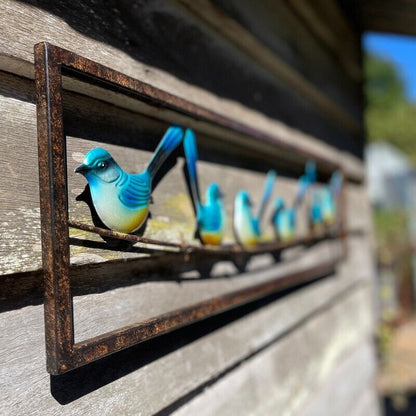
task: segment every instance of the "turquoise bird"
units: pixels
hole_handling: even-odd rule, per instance
[[[252,203],[249,195],[246,190],[240,190],[236,196],[234,206],[234,218],[233,225],[235,237],[239,244],[248,247],[258,244],[261,236],[261,221],[265,211],[265,209],[271,197],[276,177],[276,172],[272,170],[268,172],[265,183],[262,199],[257,216],[254,216],[252,212]]]
[[[158,171],[172,151],[181,143],[184,130],[180,127],[173,126],[168,129],[155,151],[147,167],[143,172],[136,174],[127,173],[117,164],[108,151],[102,148],[94,148],[87,153],[82,164],[76,168],[75,172],[82,174],[87,179],[90,189],[93,205],[100,219],[108,228],[119,232],[128,233],[134,232],[143,225],[148,215],[152,189],[152,181]]]
[[[196,211],[197,229],[197,233],[200,239],[204,244],[215,245],[219,245],[223,239],[226,227],[226,214],[223,202],[223,196],[217,183],[211,183],[206,190],[205,199],[205,204],[202,204],[200,196],[198,181],[196,164],[198,157],[195,135],[192,129],[187,129],[185,133],[184,142],[184,149],[189,176],[190,181],[191,193],[194,206]]]
[[[304,197],[311,184],[311,180],[313,177],[307,173],[303,175],[299,180],[297,192],[291,207],[286,207],[283,198],[277,197],[274,203],[274,211],[272,216],[272,220],[277,238],[281,241],[289,241],[295,237],[296,229],[296,223],[297,209],[303,200]]]
[[[310,209],[310,226],[312,230],[313,231],[318,232],[316,231],[321,231],[324,224],[322,210],[322,203],[321,194],[318,190],[314,190],[312,198],[312,201]]]
[[[291,239],[295,236],[296,220],[296,212],[294,208],[290,208],[285,206],[284,198],[278,197],[274,203],[274,212],[272,217],[272,221],[274,225],[275,231],[277,238],[281,241],[287,241]]]
[[[337,171],[332,174],[332,175],[328,185],[323,188],[321,192],[321,203],[322,217],[323,221],[326,226],[331,226],[336,223],[338,201],[340,192],[342,188],[343,180],[343,176],[341,172]]]

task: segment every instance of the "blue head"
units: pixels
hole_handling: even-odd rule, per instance
[[[279,211],[281,210],[285,207],[285,203],[283,198],[281,197],[277,197],[274,202],[274,209],[275,211]]]
[[[252,205],[252,203],[249,195],[247,191],[245,190],[240,190],[236,196],[235,203],[236,201],[236,207],[239,209],[251,209]]]
[[[206,203],[209,204],[221,201],[223,197],[223,195],[217,183],[216,184],[215,182],[210,184],[206,190]]]
[[[85,156],[83,163],[76,168],[74,172],[83,174],[91,185],[102,182],[109,183],[116,181],[122,173],[122,170],[114,160],[108,151],[102,148],[94,148],[88,152]]]

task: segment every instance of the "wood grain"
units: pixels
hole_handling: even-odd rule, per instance
[[[44,414],[71,414],[78,412],[91,411],[91,403],[95,403],[94,412],[105,414],[137,414],[138,408],[142,414],[152,414],[170,405],[192,391],[225,371],[281,337],[283,341],[291,331],[298,332],[297,338],[303,339],[306,335],[302,328],[304,320],[313,322],[315,315],[320,322],[332,324],[325,332],[319,324],[312,330],[307,330],[309,343],[289,342],[277,362],[285,361],[283,357],[296,345],[314,345],[313,340],[327,334],[322,341],[335,352],[340,347],[344,350],[369,333],[366,301],[356,301],[363,296],[361,289],[351,291],[352,279],[350,274],[340,279],[325,279],[281,299],[225,326],[188,343],[189,333],[182,333],[180,339],[171,338],[172,350],[168,352],[160,352],[161,344],[152,344],[151,350],[145,348],[121,357],[114,362],[108,361],[91,366],[80,373],[75,372],[64,378],[50,379],[44,369],[43,309],[40,305],[0,314],[0,328],[7,328],[0,340],[0,386],[4,400],[0,400],[0,410],[2,414],[19,413],[29,414],[32,408]],[[309,353],[317,358],[316,365],[326,358],[319,343]],[[304,366],[300,364],[292,368],[291,374],[302,377]],[[341,333],[344,327],[349,338],[342,337],[337,340],[332,329]],[[343,298],[350,299],[349,292],[355,300],[344,303]],[[349,339],[345,344],[339,341]]]
[[[381,410],[379,400],[374,381],[377,370],[377,364],[374,357],[374,347],[371,342],[366,341],[358,346],[338,364],[331,375],[322,386],[317,386],[316,394],[304,409],[298,415],[305,416],[340,415],[355,415],[360,416],[381,414]],[[345,380],[348,380],[348,384],[345,384]]]
[[[199,413],[205,416],[217,414],[227,415],[244,414],[266,415],[273,414],[298,414],[307,403],[315,397],[318,386],[323,384],[337,365],[355,346],[360,339],[369,337],[370,323],[367,313],[362,305],[365,295],[362,291],[352,295],[323,314],[307,322],[297,331],[287,333],[285,337],[246,361],[243,366],[239,366],[190,402],[173,414],[182,415]],[[374,361],[371,360],[365,368],[355,369],[357,379],[365,382],[374,370]],[[355,397],[351,395],[347,398],[343,397],[342,404],[351,405]],[[373,357],[369,351],[365,351],[360,360]],[[346,415],[351,413],[341,412],[333,414]],[[298,368],[302,369],[300,373],[296,372]],[[350,365],[347,370],[352,370]]]
[[[210,2],[208,0],[196,2],[185,0],[180,1],[205,21],[239,48],[253,60],[259,63],[272,74],[280,79],[304,97],[308,99],[322,111],[337,122],[341,123],[344,127],[355,134],[360,134],[361,130],[361,123],[355,119],[331,100],[317,88],[306,80],[296,72],[282,60],[261,43],[241,26],[233,20],[226,16]]]
[[[22,75],[33,77],[33,72],[27,64],[33,62],[33,45],[40,40],[48,41],[90,58],[136,78],[142,79],[162,89],[231,116],[237,120],[250,120],[250,124],[257,127],[266,121],[272,121],[269,128],[287,130],[287,125],[359,155],[361,139],[355,141],[337,124],[331,123],[313,106],[306,104],[304,98],[295,96],[283,83],[270,82],[270,77],[265,77],[263,70],[236,52],[232,45],[226,45],[212,30],[207,32],[199,19],[192,19],[169,3],[141,1],[142,7],[137,10],[137,20],[130,21],[132,12],[126,13],[114,6],[121,16],[112,29],[104,23],[110,10],[99,8],[92,2],[87,13],[77,13],[75,8],[68,8],[58,2],[42,2],[44,9],[37,9],[25,3],[8,0],[1,3],[3,24],[4,35],[0,41],[0,64],[4,64],[2,69]],[[189,52],[190,40],[185,33],[196,33],[202,45]],[[175,42],[185,43],[181,48],[171,44],[174,38],[160,29],[162,21],[167,31],[174,30],[179,32]],[[88,16],[97,23],[91,26],[86,20]],[[149,36],[154,37],[153,43],[146,42]],[[353,108],[361,107],[354,99]],[[180,50],[189,51],[179,56]],[[345,92],[337,95],[343,98]],[[86,26],[91,29],[85,33]],[[268,114],[267,118],[259,114]]]

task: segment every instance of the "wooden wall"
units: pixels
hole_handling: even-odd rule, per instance
[[[0,4],[0,162],[3,174],[0,183],[0,414],[228,414],[377,415],[379,411],[374,380],[376,365],[373,341],[374,324],[372,300],[373,271],[370,211],[363,176],[362,152],[363,148],[360,37],[335,2],[281,1],[107,1],[105,7],[92,0],[83,2],[3,0]],[[355,231],[347,238],[348,256],[335,273],[298,288],[253,303],[132,348],[61,376],[49,376],[45,369],[36,121],[33,57],[33,44],[45,40],[91,59],[267,133],[271,131],[288,144],[336,161],[353,180],[347,183],[347,229]],[[340,244],[325,241],[309,249],[290,249],[279,263],[267,254],[253,258],[243,273],[230,262],[218,262],[212,270],[181,257],[148,258],[140,249],[121,252],[107,248],[97,236],[95,248],[82,243],[92,236],[71,229],[71,237],[80,242],[71,246],[71,280],[74,298],[75,339],[79,341],[213,296],[311,266],[337,255]],[[202,161],[198,165],[203,189],[213,179],[220,183],[227,197],[227,212],[231,216],[234,195],[243,185],[258,201],[267,168],[274,168],[280,173],[274,195],[293,196],[301,162],[294,160],[292,170],[276,145],[261,146],[240,135],[219,130],[184,117],[64,79],[65,132],[67,143],[70,218],[90,222],[87,206],[74,200],[86,185],[84,179],[72,172],[87,150],[102,143],[128,171],[139,171],[144,167],[167,125],[176,121],[195,128]],[[192,209],[184,179],[182,154],[179,150],[172,159],[172,168],[156,189],[146,236],[181,241],[193,241]],[[306,233],[306,212],[300,215],[300,233]],[[265,233],[273,236],[269,222]],[[227,239],[233,239],[230,226]]]

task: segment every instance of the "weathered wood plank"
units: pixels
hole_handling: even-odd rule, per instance
[[[291,254],[285,252],[287,260],[281,263],[275,263],[271,255],[257,256],[251,259],[245,271],[239,270],[230,262],[216,262],[211,271],[205,270],[188,270],[182,273],[175,271],[181,267],[180,259],[171,267],[172,271],[164,276],[154,276],[138,285],[113,290],[87,297],[78,296],[74,298],[75,341],[79,342],[146,319],[223,294],[244,288],[301,270],[316,266],[324,262],[333,260],[339,252],[333,245],[324,243],[305,251],[297,250]],[[140,267],[140,262],[136,266],[130,265],[133,276]],[[181,268],[186,268],[186,264]]]
[[[297,1],[289,0],[288,2],[292,8],[299,16],[315,37],[319,39],[335,56],[344,70],[356,83],[360,83],[363,78],[362,70],[359,64],[360,60],[360,54],[359,47],[360,43],[359,38],[353,31],[349,30],[345,22],[345,17],[334,0],[326,1],[324,5],[319,5],[315,2],[311,3],[307,1]]]
[[[249,124],[258,127],[266,120],[277,132],[283,127],[282,134],[292,141],[287,135],[287,124],[307,132],[328,142],[334,143],[359,154],[361,145],[345,135],[345,131],[337,126],[329,127],[327,121],[311,106],[293,96],[290,90],[283,86],[272,85],[256,67],[246,61],[231,48],[220,43],[214,32],[206,33],[201,27],[201,21],[191,21],[171,4],[155,2],[143,3],[138,21],[134,20],[134,31],[131,27],[130,16],[114,7],[123,17],[115,21],[117,30],[109,28],[103,23],[110,9],[98,8],[92,4],[87,14],[76,12],[74,8],[68,9],[58,2],[44,2],[43,6],[49,13],[22,3],[6,0],[0,4],[3,35],[0,40],[0,64],[4,65],[2,69],[33,78],[33,70],[26,65],[33,62],[33,45],[40,40],[45,40],[76,52],[132,76],[146,81],[162,89],[228,115],[237,120],[251,120]],[[171,47],[170,43],[179,39],[171,36],[161,37],[160,22],[154,21],[163,18],[164,27],[181,32],[182,24],[184,31],[197,31],[203,45],[196,52],[198,60],[186,55],[176,56],[178,48],[176,44]],[[96,25],[81,25],[88,14],[95,21]],[[262,112],[275,119],[281,119],[283,123],[271,120],[248,108]],[[155,46],[145,40],[149,36],[154,36]],[[92,39],[108,40],[107,46]],[[86,35],[82,30],[88,26],[92,32]],[[165,73],[163,69],[172,72],[176,77]],[[242,103],[246,106],[237,105],[235,101]],[[213,66],[219,60],[221,65]],[[294,130],[292,136],[299,136]],[[203,80],[198,74],[204,74]],[[58,16],[65,17],[66,21]]]
[[[317,386],[324,384],[338,363],[364,339],[369,340],[371,324],[365,303],[366,295],[365,290],[353,294],[324,313],[308,321],[296,330],[288,334],[265,350],[251,358],[221,379],[174,413],[175,415],[200,414],[205,416],[217,414],[225,415],[246,414],[265,415],[272,414],[291,415],[299,412],[315,394]],[[370,360],[371,366],[355,372],[364,380],[368,380],[368,371],[374,372],[374,362]],[[366,350],[362,359],[373,356]],[[349,413],[338,413],[343,416]]]
[[[41,252],[40,242],[38,172],[36,129],[36,109],[34,103],[34,90],[32,82],[20,80],[16,77],[0,75],[0,106],[2,114],[0,121],[0,164],[4,170],[0,187],[0,274],[4,274],[27,270],[29,268],[39,268]]]
[[[275,1],[269,0],[258,2],[251,0],[228,0],[224,1],[212,0],[214,4],[235,20],[284,61],[308,80],[353,114],[359,116],[356,106],[359,90],[356,79],[352,79],[340,61],[321,39],[315,36],[306,22],[291,7],[288,1]],[[343,56],[358,67],[360,44],[358,37],[349,36],[350,45],[353,49],[353,57],[349,55],[350,50],[347,46]],[[324,22],[328,29],[337,31],[336,20]],[[330,6],[327,0],[326,7]]]
[[[286,335],[295,328],[295,340],[287,338],[291,351],[296,345],[305,347],[314,344],[309,353],[315,363],[334,362],[338,354],[350,348],[369,333],[367,291],[349,289],[358,275],[324,279],[286,296],[246,316],[188,343],[186,333],[182,334],[180,339],[172,338],[172,349],[160,355],[161,344],[153,343],[151,349],[125,355],[115,362],[105,361],[65,377],[50,379],[45,370],[43,323],[43,306],[28,307],[0,314],[0,326],[3,335],[0,339],[0,390],[4,399],[0,400],[0,414],[30,414],[33,409],[40,413],[53,415],[91,412],[91,403],[95,403],[93,412],[104,414],[152,414],[170,405],[192,391],[281,337],[285,344]],[[300,362],[287,373],[302,377],[304,366]],[[303,321],[309,322],[308,329],[303,330]],[[321,351],[332,351],[336,354],[325,355]],[[324,372],[329,371],[331,366],[323,366]],[[312,341],[323,336],[318,343]],[[68,402],[72,396],[77,400]],[[328,346],[321,350],[322,343]],[[57,402],[66,403],[63,407]],[[145,360],[150,355],[150,361]]]
[[[340,107],[319,90],[316,86],[310,83],[306,80],[266,47],[234,20],[225,15],[209,1],[202,1],[194,2],[186,0],[181,0],[181,2],[194,13],[195,13],[217,31],[223,35],[246,54],[253,60],[261,65],[272,74],[281,80],[310,101],[331,118],[340,123],[347,129],[354,134],[360,134],[361,130],[361,123]]]
[[[393,3],[385,0],[378,1],[370,0],[364,1],[354,1],[353,4],[356,10],[358,10],[361,24],[364,30],[368,30],[394,33],[415,36],[416,34],[415,22],[416,10],[414,3],[407,1],[400,0]]]
[[[358,416],[373,415],[380,415],[381,411],[374,380],[377,372],[377,364],[375,358],[375,353],[373,344],[367,341],[363,344],[359,345],[353,352],[342,361],[338,365],[328,379],[320,386],[316,386],[316,394],[307,405],[305,409],[300,412],[298,416],[318,416],[331,415],[344,416],[354,415]]]

